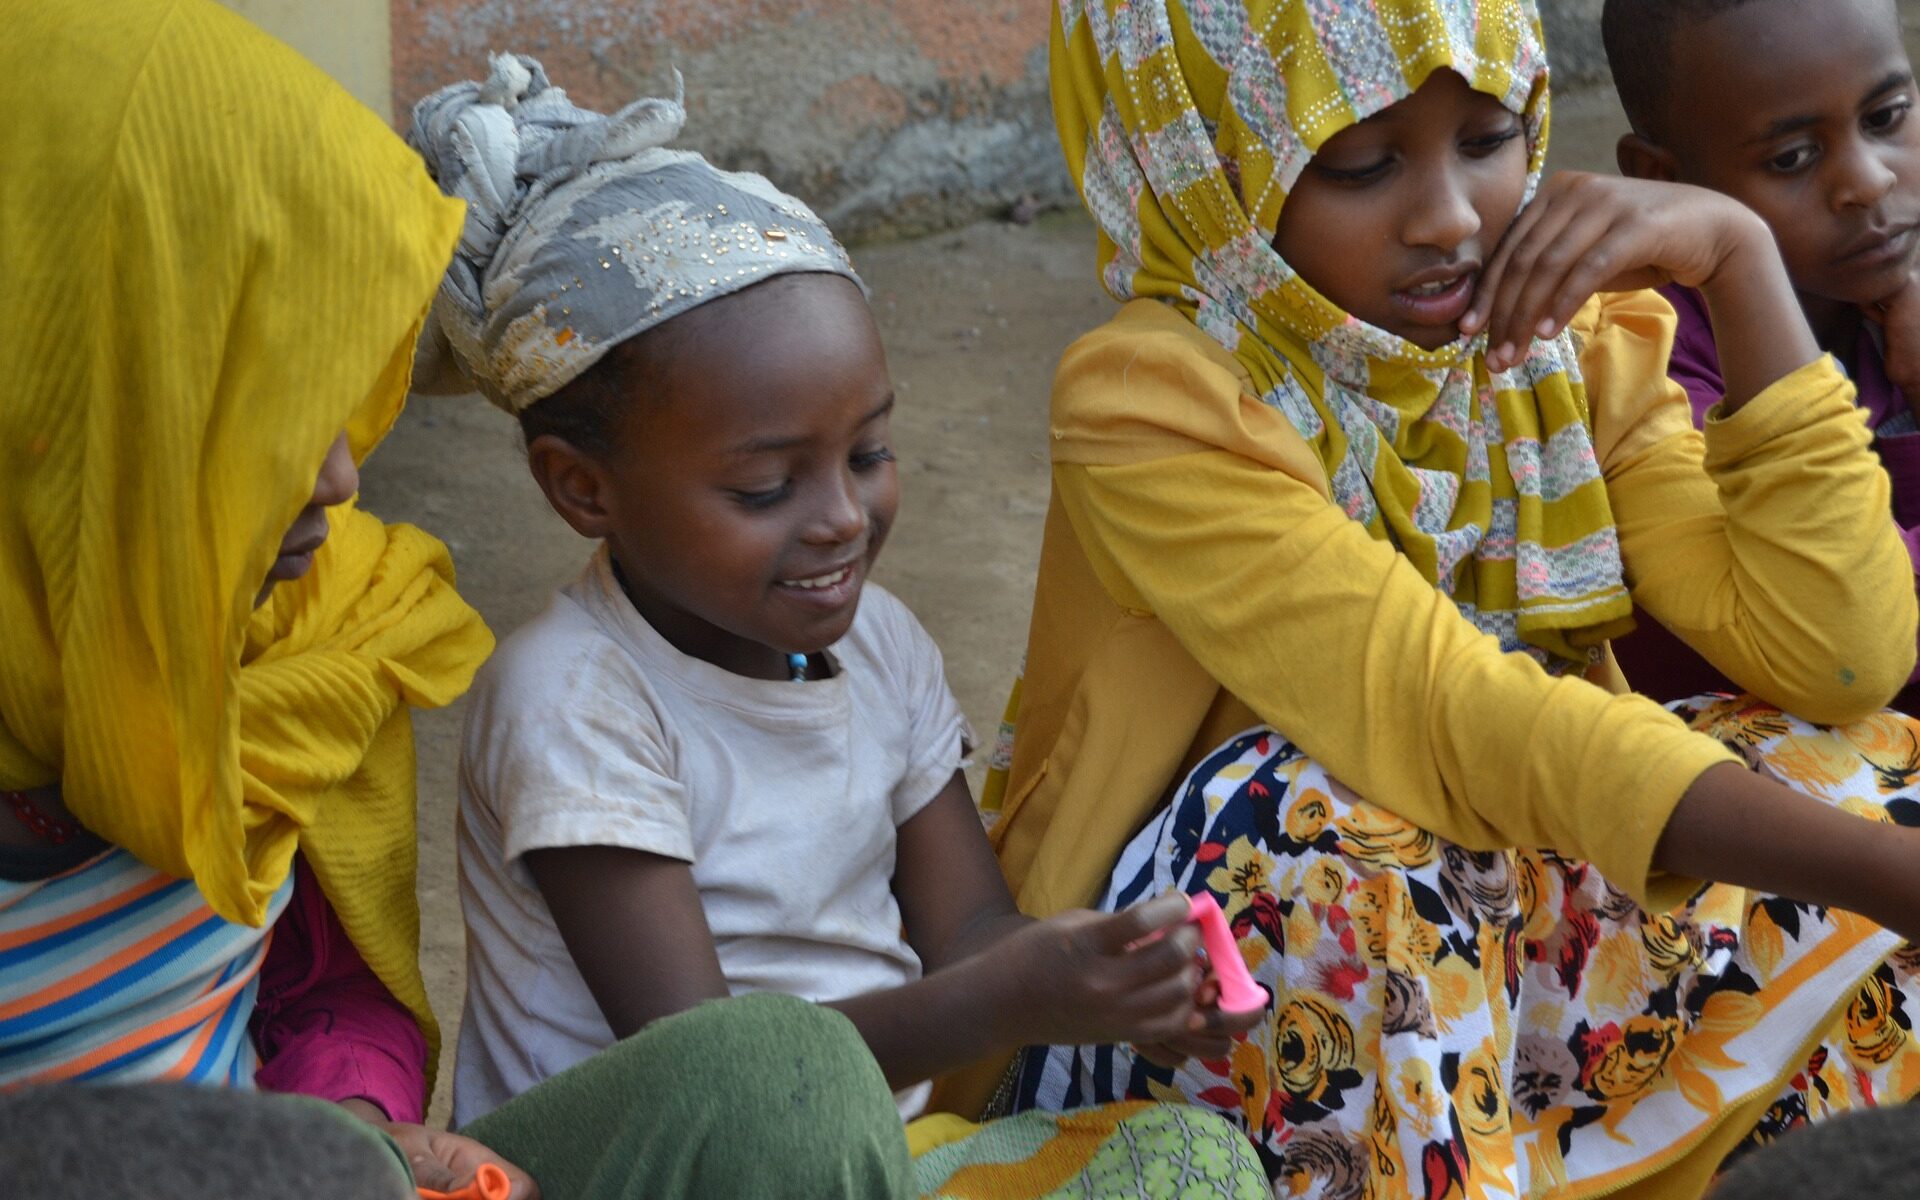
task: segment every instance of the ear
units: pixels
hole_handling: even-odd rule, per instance
[[[1677,178],[1677,161],[1671,151],[1637,134],[1628,134],[1619,139],[1616,148],[1616,161],[1621,174],[1631,178],[1663,182],[1674,182]]]
[[[609,505],[613,492],[605,466],[595,457],[558,436],[547,434],[535,438],[527,447],[528,468],[554,511],[579,534],[590,539],[603,539],[612,532],[613,520]]]

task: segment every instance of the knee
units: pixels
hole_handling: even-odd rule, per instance
[[[889,1196],[907,1193],[912,1175],[903,1126],[885,1077],[852,1022],[835,1010],[787,996],[753,995],[701,1006],[692,1013],[707,1023],[702,1042],[710,1055],[732,1066],[725,1073],[741,1086],[731,1102],[754,1117],[738,1126],[751,1145],[735,1144],[731,1153],[748,1162],[781,1162],[782,1196]]]
[[[703,1004],[673,1018],[716,1059],[764,1065],[773,1057],[806,1063],[816,1072],[828,1072],[853,1084],[885,1081],[854,1025],[837,1011],[790,995],[754,994]]]

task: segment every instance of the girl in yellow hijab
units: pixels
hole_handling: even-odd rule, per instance
[[[714,1196],[896,1196],[911,1186],[906,1143],[883,1076],[844,1017],[786,997],[742,997],[676,1016],[521,1097],[460,1136],[416,1124],[435,1047],[418,965],[412,708],[456,698],[493,645],[480,617],[456,595],[446,549],[430,536],[353,510],[356,466],[392,425],[404,398],[415,339],[464,219],[398,137],[314,68],[211,0],[0,0],[12,68],[0,76],[0,374],[0,893],[0,1090],[0,1177],[54,1171],[65,1195],[74,1154],[124,1174],[148,1152],[167,1092],[76,1091],[65,1084],[181,1081],[231,1085],[217,1102],[171,1105],[178,1117],[226,1105],[240,1116],[211,1139],[205,1117],[180,1124],[195,1170],[156,1172],[159,1191],[264,1154],[307,1163],[306,1178],[342,1178],[311,1157],[370,1121],[400,1150],[387,1174],[438,1190],[470,1185],[486,1163],[507,1169],[513,1200]],[[343,961],[417,1020],[412,1096],[391,1094],[378,1044],[309,1080],[290,1079],[253,1009],[283,950],[301,987],[334,980]],[[334,1123],[333,1137],[246,1138],[277,1110],[294,1126]],[[340,1034],[345,1002],[307,1013],[288,1037]],[[123,1110],[146,1136],[123,1148],[97,1136]],[[725,1090],[671,1086],[699,1069],[740,1076]],[[306,1093],[299,1098],[245,1096],[258,1083]]]
[[[490,650],[491,634],[456,593],[445,547],[423,533],[354,511],[355,466],[385,434],[404,401],[412,343],[462,219],[398,139],[316,70],[216,5],[142,0],[133,4],[5,3],[0,14],[19,63],[0,84],[9,119],[0,137],[1,367],[9,382],[0,417],[0,905],[0,1087],[52,1082],[192,1080],[250,1085],[260,1056],[247,1030],[271,933],[289,907],[296,856],[324,927],[302,925],[303,939],[343,928],[348,947],[419,1026],[413,1088],[437,1041],[418,965],[411,707],[451,702]],[[386,1101],[417,1114],[424,1096]]]
[[[1764,228],[1745,210],[1694,190],[1568,175],[1541,182],[1549,112],[1546,61],[1532,0],[1066,0],[1055,8],[1052,87],[1063,147],[1100,234],[1100,277],[1124,308],[1065,354],[1053,396],[1053,492],[1013,746],[992,836],[1024,909],[1039,915],[1091,901],[1111,910],[1171,887],[1220,899],[1274,1010],[1227,1058],[1166,1068],[1152,1048],[1038,1047],[1013,1081],[1016,1106],[1055,1107],[1136,1097],[1182,1098],[1236,1118],[1292,1194],[1318,1196],[1696,1195],[1735,1144],[1838,1109],[1920,1091],[1907,1013],[1920,997],[1900,935],[1920,931],[1920,833],[1888,823],[1920,819],[1912,722],[1878,712],[1912,666],[1910,577],[1846,379],[1814,346]],[[1703,702],[1677,716],[1627,691],[1607,649],[1636,603],[1794,717],[1746,698]],[[1674,317],[1651,293],[1591,294],[1671,280],[1701,286],[1741,363],[1703,443],[1664,372]]]

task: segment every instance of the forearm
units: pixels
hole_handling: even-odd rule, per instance
[[[952,938],[939,962],[927,964],[930,971],[937,970],[946,965],[959,963],[981,952],[1020,929],[1033,922],[1033,918],[1010,908],[1005,911],[986,914],[963,929]]]
[[[1527,657],[1506,653],[1463,619],[1457,607],[1391,548],[1311,491],[1230,456],[1206,454],[1135,467],[1056,469],[1057,489],[1094,561],[1137,590],[1137,607],[1154,611],[1209,674],[1348,786],[1437,835],[1471,849],[1544,844],[1595,862],[1622,886],[1642,895],[1655,842],[1677,795],[1702,769],[1728,754],[1643,698],[1610,695],[1577,678],[1551,678]],[[1606,804],[1575,802],[1575,798],[1605,796]]]
[[[1737,416],[1709,422],[1704,459],[1693,435],[1671,437],[1608,469],[1609,492],[1637,602],[1743,688],[1816,723],[1842,725],[1883,706],[1911,673],[1914,563],[1890,518],[1887,477],[1869,449],[1848,382],[1831,364],[1820,361],[1778,381]]]
[[[1821,352],[1807,323],[1769,230],[1759,218],[1747,213],[1734,245],[1716,273],[1699,288],[1709,307],[1724,385],[1723,415],[1731,415],[1773,383],[1819,357]]]
[[[986,959],[974,957],[934,974],[898,987],[864,994],[826,1004],[849,1018],[859,1031],[893,1089],[905,1088],[968,1064],[1018,1047],[1021,1041],[1008,1018],[1014,1007],[1007,1002],[998,974]]]
[[[1804,795],[1735,764],[1724,764],[1705,771],[1683,795],[1656,850],[1655,864],[1675,874],[1720,881],[1857,913],[1910,937],[1918,931],[1914,918],[1920,898],[1920,830],[1869,821]]]

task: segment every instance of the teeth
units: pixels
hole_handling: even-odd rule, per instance
[[[782,581],[782,585],[804,590],[815,590],[834,586],[846,580],[852,574],[850,565],[828,575],[800,580]]]
[[[1410,294],[1426,296],[1439,294],[1450,289],[1459,282],[1458,278],[1420,285],[1409,290]]]

